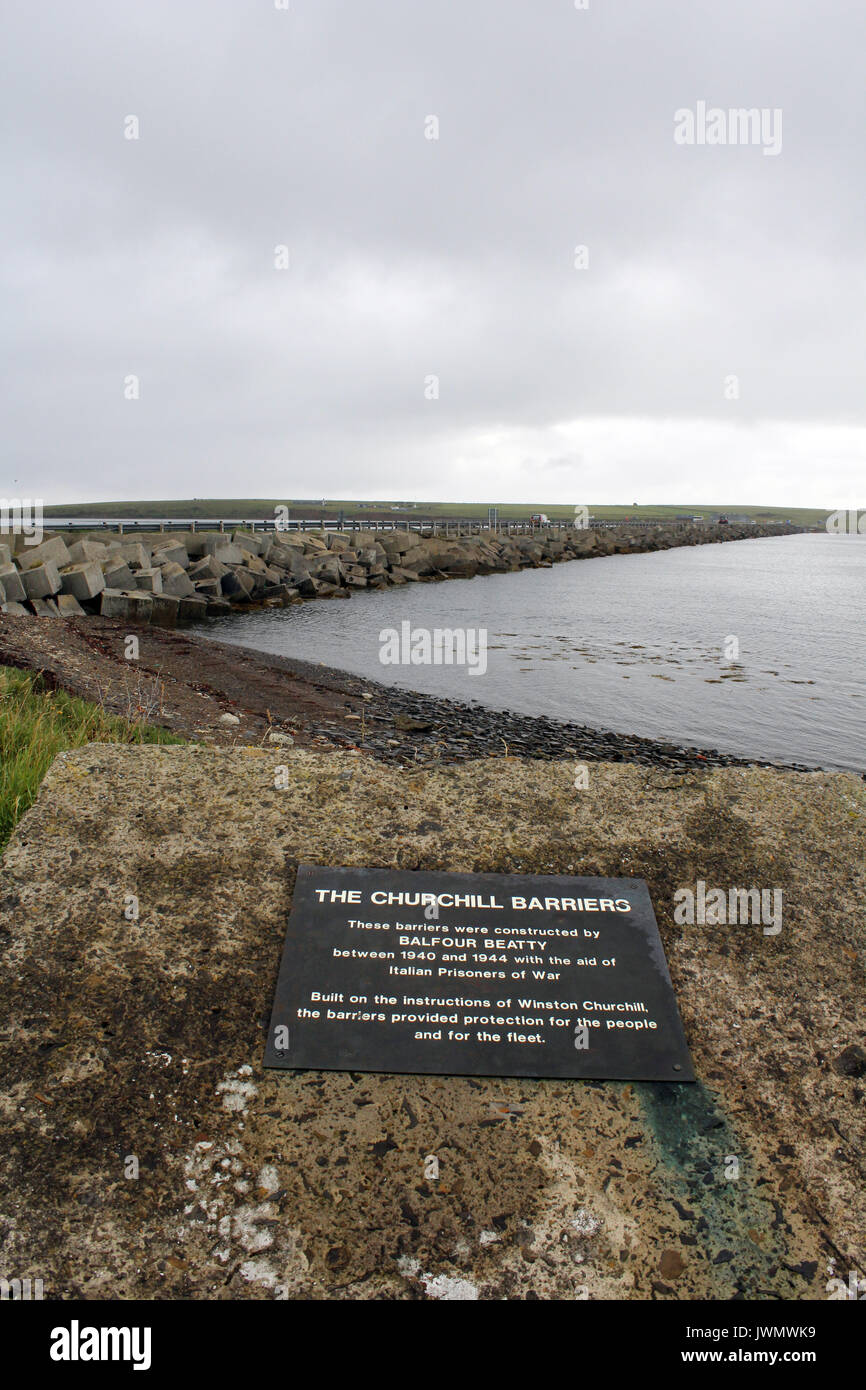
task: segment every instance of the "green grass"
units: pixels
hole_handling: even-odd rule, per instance
[[[100,708],[60,691],[52,691],[38,674],[0,666],[0,851],[4,848],[18,820],[34,801],[46,771],[59,752],[93,742],[175,744],[185,741],[162,729],[108,715]]]
[[[335,518],[341,509],[347,518],[365,515],[371,518],[434,517],[487,518],[487,502],[420,502],[416,505],[401,503],[398,511],[391,511],[395,503],[386,499],[327,499],[324,508],[321,499],[284,499],[205,499],[122,501],[45,506],[46,516],[69,517],[118,517],[131,520],[154,517],[167,519],[260,519],[273,516],[276,506],[288,506],[292,517]],[[824,525],[829,509],[778,505],[686,503],[633,506],[622,504],[588,503],[590,514],[604,520],[654,518],[674,518],[679,515],[701,515],[708,519],[715,513],[750,517],[760,521],[790,521],[799,525]],[[542,498],[525,502],[502,504],[499,509],[501,519],[526,519],[532,512],[542,511],[553,520],[570,519],[574,514],[574,505],[545,503]]]

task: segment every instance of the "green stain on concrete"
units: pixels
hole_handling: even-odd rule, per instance
[[[636,1084],[634,1089],[643,1107],[645,1120],[667,1174],[670,1198],[688,1236],[696,1237],[697,1245],[718,1273],[719,1282],[728,1288],[727,1297],[778,1297],[790,1230],[777,1203],[766,1200],[756,1188],[752,1156],[725,1113],[719,1096],[700,1081],[694,1085],[671,1086],[649,1083]]]

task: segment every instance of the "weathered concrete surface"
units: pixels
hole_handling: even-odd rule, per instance
[[[864,782],[850,775],[727,769],[680,778],[652,768],[593,765],[588,790],[575,791],[571,765],[500,760],[418,772],[292,749],[133,748],[93,746],[59,757],[6,854],[0,891],[3,956],[0,1127],[0,1234],[4,1276],[42,1276],[47,1296],[234,1298],[825,1298],[829,1272],[865,1271],[863,1045]],[[260,1061],[297,862],[343,865],[641,876],[648,879],[700,1082],[696,1087],[261,1071]],[[779,886],[785,891],[784,928],[674,926],[672,893],[701,879],[716,886]],[[290,788],[274,790],[275,764],[290,766]],[[139,897],[139,921],[124,919],[125,894]],[[439,1157],[439,1181],[424,1178],[425,1156]]]

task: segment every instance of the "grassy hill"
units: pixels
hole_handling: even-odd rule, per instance
[[[46,504],[45,511],[49,516],[139,519],[147,518],[260,519],[273,516],[276,506],[288,506],[291,518],[335,518],[341,510],[346,517],[363,516],[369,519],[405,515],[416,517],[487,517],[488,503],[446,502],[397,503],[388,500],[334,499],[289,499],[202,499],[123,501],[69,504]],[[732,517],[748,517],[758,521],[791,521],[799,525],[823,525],[829,512],[825,509],[735,504],[682,503],[666,505],[631,506],[616,504],[589,503],[590,515],[605,520],[652,518],[674,518],[681,515],[711,517],[719,513]],[[526,518],[533,512],[541,510],[553,520],[574,517],[573,505],[549,504],[536,501],[499,505],[500,518]]]

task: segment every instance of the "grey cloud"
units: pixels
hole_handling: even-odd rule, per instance
[[[289,11],[222,0],[122,5],[101,3],[6,14],[8,74],[2,93],[8,214],[3,276],[6,416],[10,474],[53,501],[92,496],[380,494],[466,496],[498,484],[502,499],[531,496],[541,473],[551,489],[572,444],[613,501],[647,493],[632,426],[662,433],[674,423],[683,456],[692,456],[690,498],[725,496],[730,481],[773,492],[755,499],[827,503],[855,483],[863,449],[862,15],[842,0],[695,5],[693,1],[595,0],[581,13],[565,0],[408,4],[291,0]],[[776,159],[749,147],[677,147],[673,112],[697,103],[782,108],[783,149]],[[684,465],[646,438],[659,496],[680,497]],[[791,467],[780,471],[762,432],[772,426],[787,443]],[[141,375],[141,401],[123,401],[123,377]],[[289,245],[291,269],[274,270],[274,246]],[[815,441],[830,468],[816,493]],[[141,120],[139,141],[122,138],[127,114]],[[424,377],[440,376],[439,400],[424,400]],[[424,119],[439,117],[440,139],[424,139]],[[589,247],[588,268],[574,269],[575,245]],[[722,389],[730,373],[741,382],[736,403]]]

